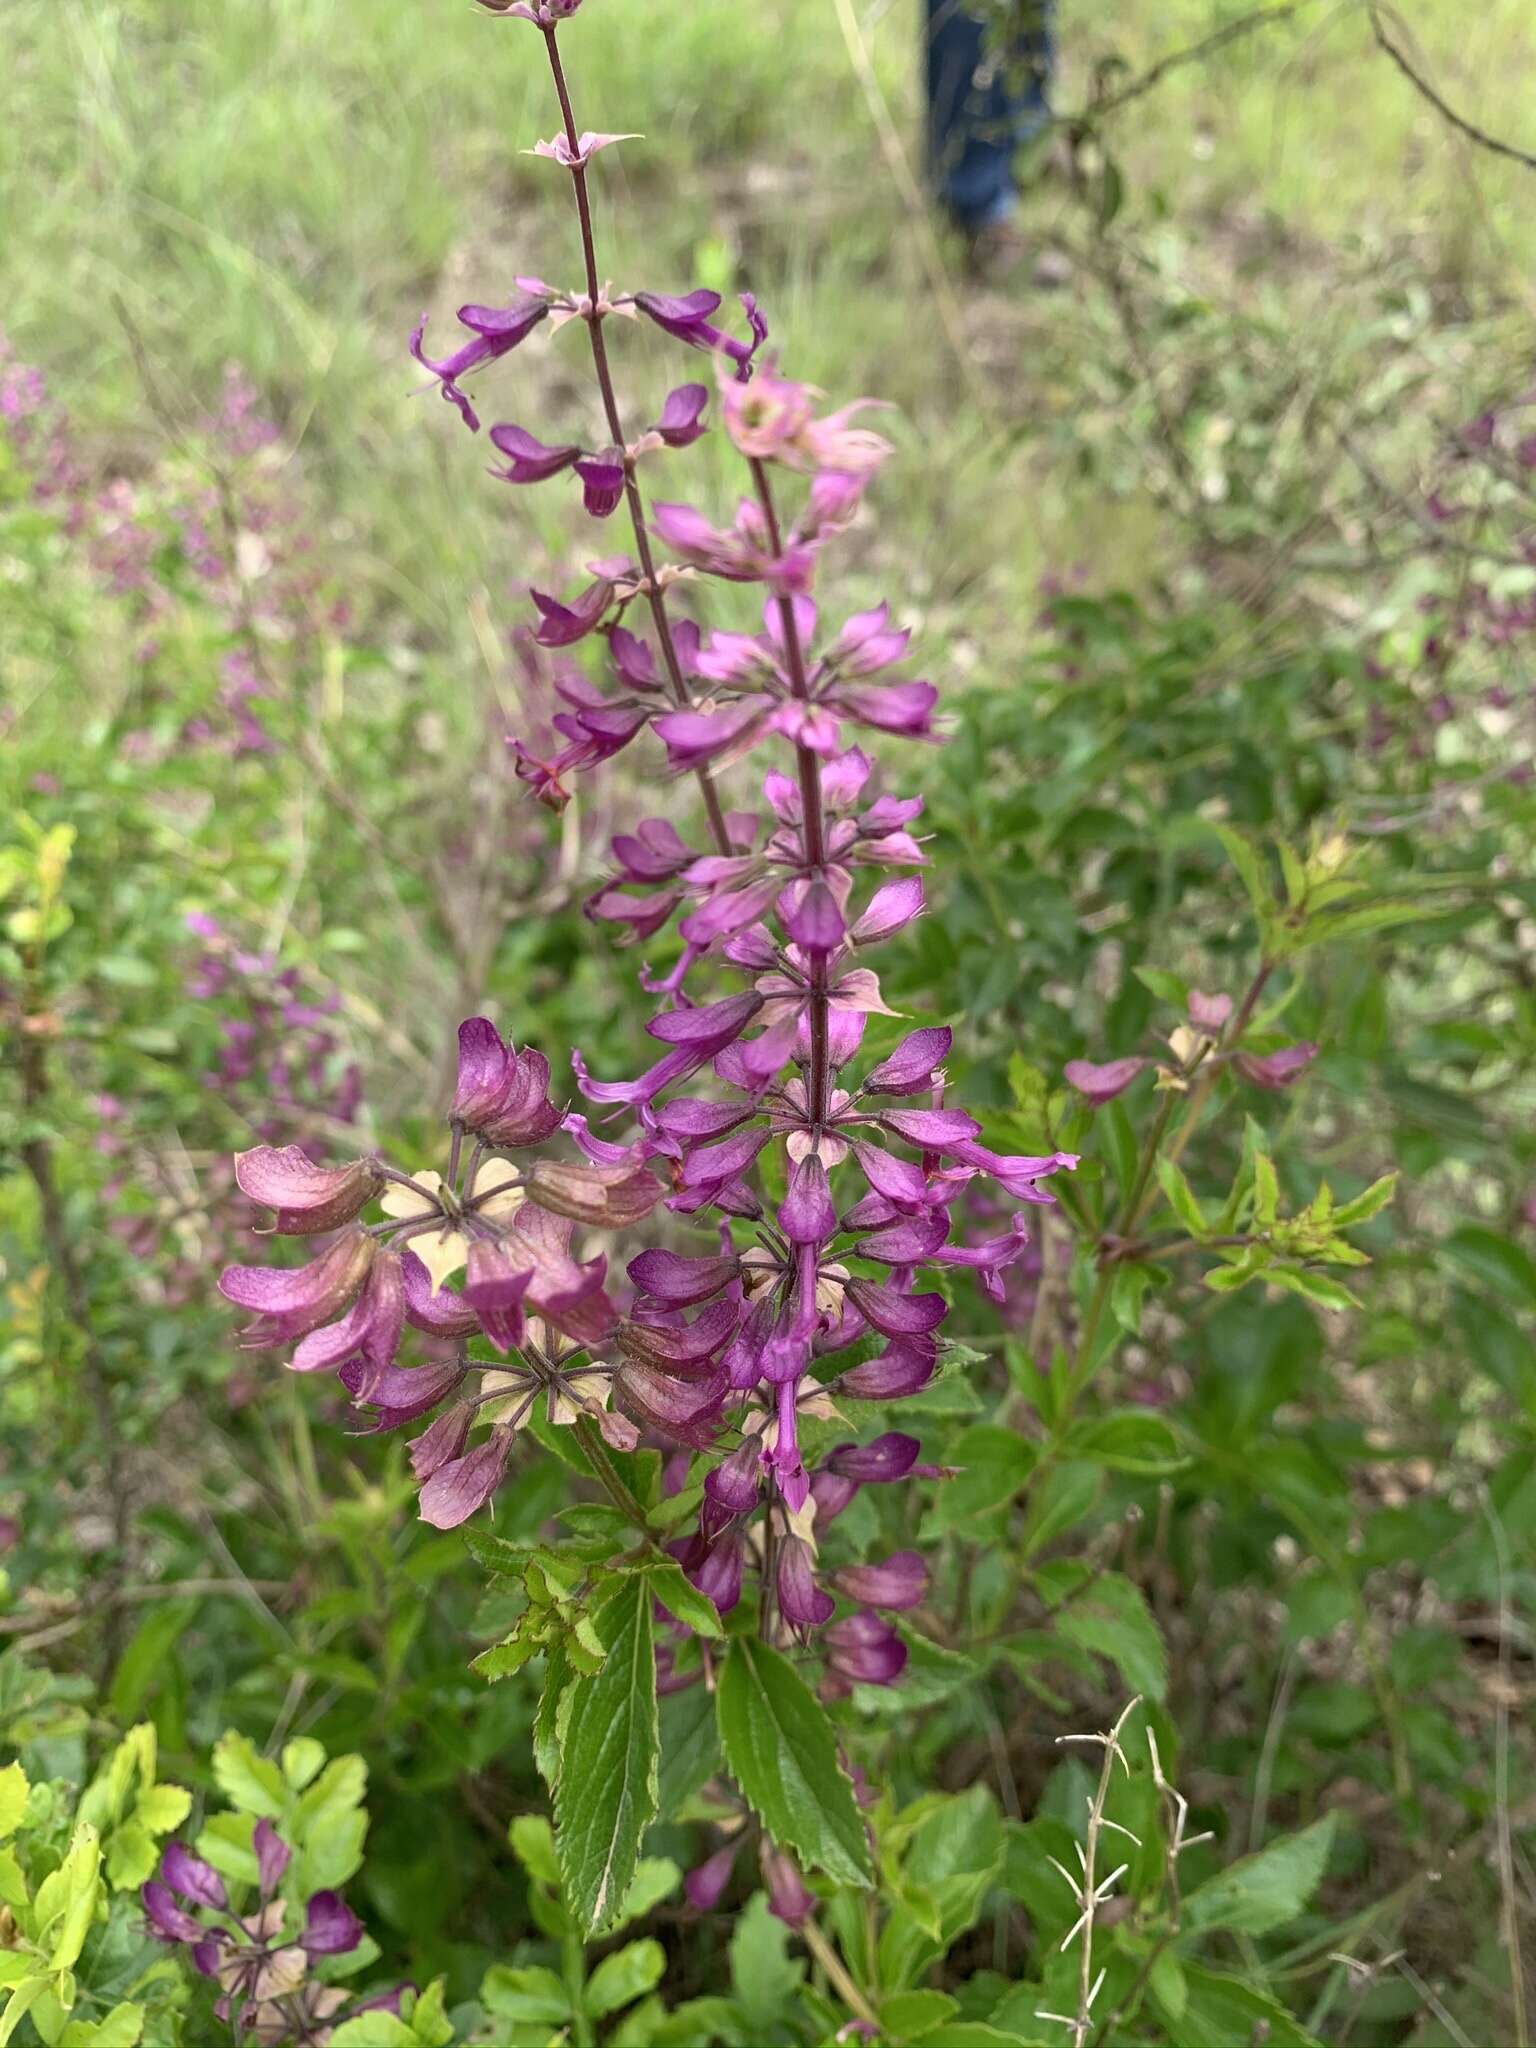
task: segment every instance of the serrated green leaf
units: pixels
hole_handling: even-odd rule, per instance
[[[712,1639],[720,1639],[725,1634],[718,1610],[708,1597],[692,1585],[675,1559],[647,1561],[645,1571],[655,1596],[677,1621],[697,1634]]]
[[[597,1618],[596,1626],[606,1657],[594,1677],[572,1684],[562,1709],[561,1766],[555,1795],[556,1841],[566,1901],[581,1926],[590,1933],[599,1932],[618,1911],[634,1875],[643,1835],[657,1811],[659,1739],[650,1589],[646,1578],[637,1576],[618,1586]]]
[[[558,1719],[561,1697],[573,1674],[562,1646],[555,1645],[547,1653],[543,1687],[533,1729],[533,1746],[535,1765],[549,1789],[553,1791],[559,1772]]]
[[[868,1885],[872,1876],[864,1825],[850,1783],[838,1763],[836,1738],[828,1716],[784,1657],[754,1637],[733,1638],[719,1679],[716,1698],[719,1731],[727,1765],[772,1838],[842,1884]]]
[[[1118,1573],[1104,1573],[1055,1617],[1056,1630],[1074,1644],[1103,1656],[1117,1667],[1129,1691],[1159,1701],[1165,1698],[1168,1678],[1167,1658],[1161,1632],[1138,1586]]]
[[[212,1762],[215,1780],[231,1804],[249,1814],[274,1820],[283,1817],[289,1802],[289,1790],[279,1765],[259,1755],[248,1738],[231,1729],[215,1745]]]
[[[721,1767],[714,1699],[702,1682],[660,1700],[661,1751],[658,1818],[674,1819],[682,1807]]]
[[[1281,1839],[1256,1854],[1239,1860],[1188,1895],[1184,1903],[1184,1923],[1193,1930],[1223,1929],[1258,1935],[1282,1926],[1300,1914],[1321,1881],[1330,1856],[1337,1817],[1331,1813],[1301,1832]]]

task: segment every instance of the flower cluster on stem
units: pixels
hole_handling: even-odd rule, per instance
[[[860,1488],[924,1473],[918,1438],[897,1430],[809,1452],[804,1421],[843,1422],[847,1404],[899,1402],[932,1379],[948,1304],[933,1276],[968,1267],[993,1299],[1028,1242],[1027,1217],[1072,1155],[1002,1156],[983,1146],[978,1120],[945,1100],[949,1028],[919,1025],[881,1059],[862,1054],[868,1019],[890,1015],[870,954],[924,911],[921,798],[883,791],[862,734],[935,741],[933,684],[900,675],[910,637],[884,604],[828,621],[816,596],[826,549],[853,521],[892,444],[860,420],[872,400],[828,411],[766,351],[767,323],[751,295],[741,297],[745,335],[722,323],[717,293],[615,292],[601,281],[588,179],[597,154],[632,138],[579,130],[558,36],[580,0],[491,6],[541,35],[563,129],[535,152],[571,181],[584,275],[571,291],[525,276],[507,305],[461,308],[467,342],[446,357],[428,356],[423,322],[411,348],[471,433],[482,427],[465,382],[519,349],[541,327],[584,326],[596,388],[595,429],[545,440],[512,421],[488,427],[512,487],[574,474],[597,521],[625,508],[633,552],[594,558],[577,593],[533,592],[538,643],[558,652],[559,750],[544,758],[513,737],[514,772],[552,809],[568,801],[571,783],[649,733],[702,796],[709,843],[694,847],[668,817],[650,817],[612,842],[613,870],[586,907],[630,944],[677,929],[676,959],[641,982],[660,1002],[646,1029],[658,1052],[635,1077],[600,1079],[573,1049],[572,1070],[600,1128],[549,1100],[543,1056],[509,1049],[484,1019],[464,1025],[445,1179],[366,1159],[322,1173],[288,1153],[246,1154],[240,1185],[278,1210],[278,1229],[340,1232],[301,1273],[234,1269],[224,1291],[256,1314],[252,1339],[297,1338],[296,1367],[333,1369],[384,1429],[441,1412],[411,1447],[427,1519],[451,1527],[489,1498],[505,1470],[517,1425],[546,1394],[553,1422],[583,1417],[584,1440],[625,1450],[645,1436],[701,1454],[706,1468],[697,1523],[674,1546],[690,1578],[725,1613],[757,1574],[759,1627],[771,1641],[819,1640],[826,1694],[897,1679],[908,1652],[889,1616],[925,1599],[927,1571],[915,1551],[828,1571],[819,1544]],[[673,387],[646,432],[629,439],[616,394],[609,329],[616,318],[646,323],[712,362],[715,381]],[[710,429],[709,409],[743,465],[743,492],[728,524],[643,482]],[[606,1259],[577,1256],[573,1228],[629,1230],[663,1208],[708,1237],[652,1245],[627,1261],[628,1292],[608,1287]],[[701,624],[710,585],[758,585],[764,599],[759,630]],[[1005,1204],[994,1236],[973,1245],[951,1209],[983,1186]],[[725,808],[719,777],[762,752],[761,809]],[[408,1369],[394,1359],[405,1322],[432,1341],[434,1362]],[[575,1142],[579,1161],[542,1155],[558,1133]],[[667,1648],[664,1683],[694,1678]]]

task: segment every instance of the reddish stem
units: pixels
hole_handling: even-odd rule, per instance
[[[637,553],[646,585],[647,598],[673,697],[680,706],[692,702],[681,669],[645,523],[644,504],[629,456],[608,358],[599,301],[600,290],[585,162],[570,165],[578,213],[588,299],[586,319],[594,368],[610,436],[624,463],[624,491]],[[553,25],[542,29],[568,144],[574,158],[579,152],[579,137]],[[724,855],[732,851],[718,794],[708,769],[695,770],[715,846]]]
[[[825,957],[817,954],[812,961],[810,1010],[811,1062],[808,1094],[811,1126],[818,1134],[829,1112],[828,1014],[829,1010]],[[825,837],[819,762],[811,749],[796,741],[796,756],[803,821],[803,844],[808,870],[818,876],[825,864]],[[803,702],[809,698],[805,659],[792,599],[780,592],[776,599],[792,693]],[[783,544],[767,468],[760,459],[752,458],[749,465],[775,559],[783,559]]]

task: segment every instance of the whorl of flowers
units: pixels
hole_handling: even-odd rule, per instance
[[[587,907],[628,941],[653,940],[674,923],[682,946],[669,972],[641,977],[660,1005],[647,1029],[656,1053],[633,1078],[597,1078],[576,1049],[570,1063],[605,1132],[552,1105],[544,1057],[511,1050],[483,1018],[463,1025],[446,1179],[366,1159],[324,1170],[293,1150],[244,1154],[240,1187],[278,1212],[278,1230],[327,1234],[318,1258],[296,1272],[233,1268],[222,1287],[253,1314],[252,1342],[296,1339],[295,1368],[334,1370],[383,1430],[439,1414],[411,1446],[427,1520],[451,1527],[492,1496],[522,1422],[542,1396],[555,1423],[586,1416],[621,1448],[645,1432],[703,1454],[708,1469],[696,1528],[678,1546],[687,1573],[725,1611],[755,1569],[769,1635],[823,1633],[826,1691],[895,1680],[907,1649],[882,1612],[917,1606],[928,1580],[915,1552],[823,1574],[817,1540],[860,1489],[920,1472],[918,1439],[895,1430],[806,1462],[800,1423],[915,1394],[933,1377],[947,1306],[935,1270],[967,1266],[993,1298],[1028,1242],[1026,1215],[1073,1156],[1001,1156],[984,1147],[977,1119],[944,1099],[950,1029],[920,1026],[879,1059],[862,1052],[867,1019],[887,1015],[873,951],[924,911],[921,798],[885,791],[858,734],[934,741],[934,685],[901,676],[910,638],[884,604],[843,617],[816,597],[827,546],[853,522],[891,444],[860,421],[871,400],[827,411],[764,350],[766,321],[746,294],[741,333],[711,291],[617,293],[600,284],[587,186],[595,155],[630,138],[577,130],[558,46],[558,24],[578,3],[491,6],[541,32],[561,107],[564,130],[534,152],[572,181],[585,278],[568,291],[525,276],[506,305],[461,308],[464,344],[435,358],[418,326],[411,350],[471,432],[481,425],[465,384],[547,327],[585,329],[599,401],[593,417],[548,442],[517,422],[490,425],[500,479],[518,487],[574,475],[593,518],[625,517],[629,553],[606,547],[576,591],[532,594],[541,646],[600,651],[602,661],[558,671],[560,749],[547,759],[511,739],[515,773],[550,807],[566,803],[571,781],[652,732],[673,774],[695,777],[703,799],[705,843],[658,816],[613,840],[613,871]],[[715,381],[675,387],[639,433],[622,420],[609,361],[610,333],[621,315],[711,358]],[[642,485],[706,432],[709,410],[744,466],[741,500],[727,520]],[[683,581],[760,585],[760,630],[706,630],[674,608]],[[664,1207],[680,1226],[627,1261],[628,1296],[611,1289],[605,1257],[577,1252],[575,1230],[632,1230]],[[951,1208],[984,1187],[1001,1212],[987,1242],[968,1244]],[[757,807],[728,810],[715,778],[762,755]],[[407,1368],[395,1356],[406,1323],[431,1339],[431,1362]],[[559,1132],[582,1156],[557,1161],[543,1149]]]
[[[398,2012],[403,1988],[363,1998],[312,1973],[327,1958],[354,1952],[364,1940],[364,1926],[335,1890],[318,1890],[297,1906],[282,1893],[293,1853],[267,1819],[259,1819],[251,1842],[257,1865],[257,1898],[236,1903],[218,1870],[176,1841],[166,1845],[156,1877],[142,1885],[140,1895],[150,1935],[166,1944],[185,1947],[197,1972],[220,1985],[215,2013],[243,2039],[278,2047],[325,2048],[339,2024],[357,2014],[375,2011]]]

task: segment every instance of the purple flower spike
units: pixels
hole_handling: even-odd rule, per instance
[[[1072,1087],[1094,1106],[1101,1106],[1113,1100],[1126,1090],[1148,1064],[1144,1057],[1130,1056],[1102,1064],[1079,1060],[1068,1063],[1064,1070],[1065,1078]]]
[[[903,1398],[919,1391],[931,1381],[937,1366],[937,1346],[931,1338],[897,1339],[879,1356],[841,1375],[836,1382],[836,1396],[883,1402]]]
[[[166,1884],[151,1880],[141,1886],[140,1897],[152,1936],[163,1941],[190,1944],[200,1943],[205,1933],[201,1923],[176,1904],[174,1895]]]
[[[837,1230],[837,1216],[831,1198],[825,1169],[818,1155],[812,1152],[794,1168],[788,1192],[778,1211],[779,1224],[790,1244],[813,1245],[827,1242]]]
[[[865,1091],[904,1094],[918,1092],[931,1087],[936,1069],[951,1050],[953,1035],[949,1027],[927,1027],[908,1034],[900,1043],[893,1054],[870,1070],[864,1081]]]
[[[233,1266],[224,1269],[218,1284],[226,1298],[257,1316],[242,1337],[253,1349],[288,1343],[308,1334],[347,1307],[365,1281],[376,1254],[376,1241],[357,1228],[340,1236],[310,1264],[296,1269],[274,1269]]]

